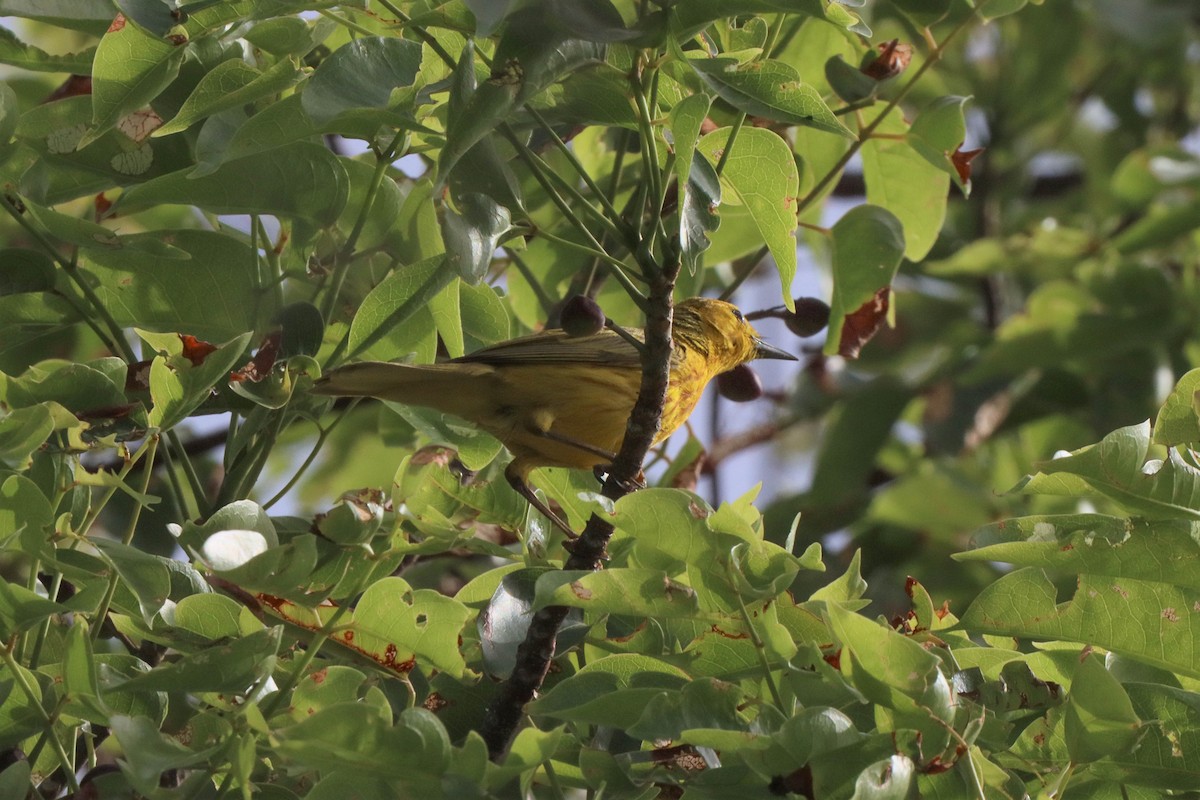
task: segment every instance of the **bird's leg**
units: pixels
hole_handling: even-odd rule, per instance
[[[517,461],[513,460],[505,470],[505,476],[511,486],[519,494],[535,509],[541,513],[565,534],[571,540],[577,539],[578,535],[563,519],[538,498],[532,488],[526,481],[521,471],[513,468]]]

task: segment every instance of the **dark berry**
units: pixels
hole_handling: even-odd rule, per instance
[[[605,327],[606,317],[599,305],[591,298],[585,295],[575,295],[568,300],[562,309],[561,318],[561,326],[569,337],[581,337],[595,335]]]
[[[742,364],[726,372],[719,374],[716,378],[718,390],[724,398],[737,402],[747,402],[760,398],[763,394],[763,386],[756,372],[749,365]]]
[[[795,298],[795,313],[784,313],[783,319],[788,328],[797,336],[806,337],[817,334],[828,325],[830,314],[830,306],[818,298],[808,297]]]

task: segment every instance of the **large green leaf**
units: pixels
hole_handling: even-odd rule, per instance
[[[178,44],[152,36],[136,25],[130,24],[119,14],[98,45],[92,69],[92,125],[77,145],[82,148],[95,141],[117,124],[122,117],[145,106],[174,80],[179,71],[186,49]]]
[[[1192,567],[1200,558],[1200,519],[1157,520],[1129,519],[1095,514],[1021,516],[990,525],[975,532],[972,538],[973,550],[955,555],[958,560],[986,560],[1067,572],[1160,582],[1181,588],[1200,590],[1200,576]]]
[[[881,325],[888,309],[887,296],[905,250],[905,233],[899,220],[886,209],[867,204],[854,207],[834,225],[831,232],[834,285],[830,314],[829,331],[825,349],[826,353],[855,356]]]
[[[421,48],[416,43],[395,37],[371,37],[356,39],[338,49],[323,62],[306,85],[302,94],[303,109],[318,126],[328,124],[341,114],[366,109],[377,112],[377,125],[385,121],[400,121],[407,115],[380,113],[388,110],[396,90],[413,84],[421,63]]]
[[[1136,513],[1159,518],[1200,519],[1200,470],[1187,461],[1174,449],[1168,450],[1166,460],[1149,459],[1151,427],[1148,422],[1115,430],[1099,443],[1082,448],[1069,455],[1041,464],[1038,472],[1022,480],[1016,488],[1027,493],[1109,498]]]
[[[784,123],[813,127],[849,139],[855,135],[841,123],[828,107],[814,88],[804,83],[794,68],[784,62],[768,59],[740,64],[733,58],[691,59],[687,61],[713,90],[722,98],[740,110],[752,115]]]
[[[908,133],[908,126],[893,113],[875,131],[887,137],[874,136],[866,141],[861,148],[863,172],[867,187],[867,202],[890,211],[902,224],[905,246],[904,257],[917,262],[927,255],[936,242],[946,215],[950,176],[932,165],[906,141],[901,138]]]
[[[1046,640],[1072,641],[1101,647],[1192,678],[1200,677],[1200,622],[1193,610],[1200,601],[1200,591],[1143,580],[1082,574],[1072,596],[1063,603],[1045,571],[1035,568],[1022,568],[1001,578],[982,591],[959,620],[963,627],[973,632]]]
[[[181,131],[219,111],[244,105],[278,93],[300,80],[301,75],[294,64],[284,58],[263,72],[239,59],[230,59],[220,63],[202,78],[176,115],[153,132],[151,136],[160,137]]]
[[[187,229],[121,237],[132,246],[119,250],[89,248],[84,255],[84,267],[100,281],[95,292],[119,324],[166,332],[181,332],[220,342],[259,328],[259,321],[269,316],[270,296],[258,293],[254,254],[248,246],[234,237],[215,232]],[[140,242],[151,237],[160,241],[167,237],[174,246],[190,255],[189,260],[165,260],[141,251]]]
[[[393,273],[368,294],[356,312],[350,329],[349,352],[351,356],[362,354],[419,311],[444,287],[455,277],[454,271],[449,268],[443,256],[435,256],[413,264],[398,267]],[[392,350],[384,357],[391,358],[406,354]],[[395,347],[390,338],[388,343]]]
[[[337,157],[326,148],[305,142],[297,142],[223,164],[215,170],[198,177],[192,177],[187,169],[161,176],[129,189],[119,200],[117,206],[125,214],[167,203],[191,205],[219,214],[271,214],[306,219],[325,224],[333,222],[345,207],[349,183],[345,169]]]
[[[797,262],[795,237],[798,183],[798,172],[791,151],[783,140],[769,130],[749,127],[741,130],[726,161],[721,177],[723,204],[744,206],[753,219],[775,262],[779,273],[784,301],[790,307],[793,301],[791,289]],[[702,137],[697,149],[713,163],[718,163],[731,134],[731,129],[725,128]]]

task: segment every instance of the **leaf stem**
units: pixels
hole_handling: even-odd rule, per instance
[[[112,569],[105,593],[93,618],[92,639],[97,641],[117,589],[120,578],[117,569]],[[150,437],[147,453],[147,463],[145,468],[141,490],[143,494],[147,491],[153,471],[153,462],[158,443],[158,437]],[[134,506],[121,541],[126,547],[132,543],[143,506],[140,502]]]
[[[285,496],[295,485],[313,462],[327,440],[329,435],[333,430],[354,408],[362,398],[352,398],[348,404],[328,426],[319,429],[319,435],[308,455],[293,475],[281,489],[270,499],[261,506],[266,510],[270,508]]]
[[[526,103],[526,109],[555,144],[557,148],[568,161],[592,193],[600,202],[607,217],[615,228],[620,229],[626,228],[620,215],[613,205],[608,195],[600,189],[590,174],[579,161],[573,150],[558,134],[539,112],[531,106]],[[627,242],[633,231],[625,229],[620,231]]]
[[[518,156],[529,168],[533,176],[559,210],[584,237],[598,253],[604,253],[606,260],[617,261],[613,257],[607,254],[590,230],[574,212],[569,205],[555,189],[550,180],[542,171],[540,160],[518,138],[508,124],[502,124],[500,128],[502,134],[516,150]],[[584,201],[589,209],[596,210]]]
[[[523,258],[514,250],[506,249],[508,256],[522,276],[530,286],[544,312],[549,315],[553,312],[556,303],[549,296]]]
[[[0,647],[0,656],[13,679],[36,712],[45,726],[51,744],[69,787],[73,793],[78,793],[79,787],[74,771],[74,766],[71,759],[53,730],[53,722],[42,704],[41,699],[34,693],[33,688],[13,656],[11,649],[7,647]]]
[[[388,167],[394,159],[405,132],[401,129],[396,132],[388,146],[381,151],[376,151],[376,165],[362,205],[346,240],[338,252],[332,283],[322,303],[322,318],[329,324],[348,272],[354,248],[365,226],[367,218],[386,173]]]
[[[749,634],[762,670],[764,680],[767,685],[773,700],[777,709],[786,716],[790,713],[785,706],[781,695],[772,674],[771,668],[765,652],[765,645],[755,627],[746,607],[740,592],[736,588],[735,577],[733,573],[734,568],[732,564],[727,564],[727,576],[734,587],[734,594],[737,599],[740,614]]]

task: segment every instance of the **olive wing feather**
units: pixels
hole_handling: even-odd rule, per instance
[[[548,364],[558,363],[585,364],[599,364],[609,366],[640,366],[640,357],[634,347],[616,333],[606,330],[590,336],[572,337],[560,330],[550,330],[497,343],[456,359],[450,363],[469,364],[483,364],[491,366]],[[641,339],[641,330],[634,329],[631,333]]]

